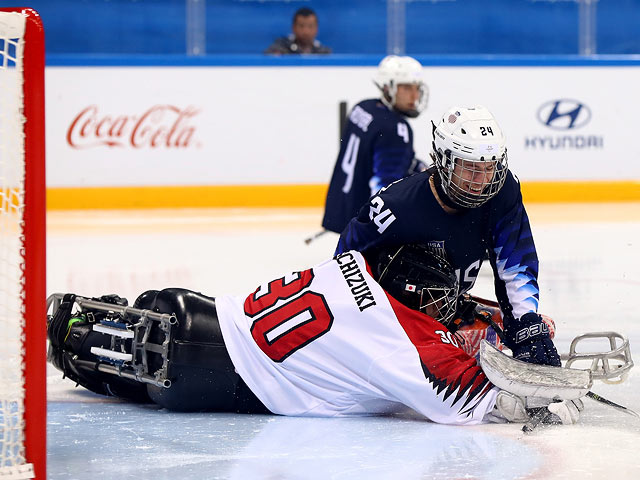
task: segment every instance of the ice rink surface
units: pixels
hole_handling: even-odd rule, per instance
[[[150,406],[138,406],[102,398],[61,379],[61,374],[50,368],[48,375],[48,479],[56,479],[430,479],[640,479],[640,420],[587,399],[579,425],[541,428],[530,435],[523,435],[519,425],[441,426],[413,416],[345,419],[288,418],[268,415],[176,414]],[[332,256],[337,236],[328,233],[307,246],[302,240],[319,230],[321,209],[261,210],[223,209],[219,210],[50,212],[48,219],[48,293],[73,292],[87,297],[115,292],[132,300],[145,289],[181,286],[210,295],[247,294],[265,281],[318,263]],[[556,344],[560,352],[567,352],[572,338],[585,332],[612,330],[628,335],[633,355],[640,355],[640,206],[636,204],[531,204],[528,209],[540,261],[541,311],[556,320]],[[611,385],[595,382],[593,392],[640,412],[640,367],[634,367],[625,383]],[[493,299],[490,270],[483,268],[473,293]]]

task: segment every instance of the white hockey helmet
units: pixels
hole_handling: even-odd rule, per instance
[[[472,108],[452,107],[442,117],[438,125],[433,124],[433,159],[440,176],[442,188],[451,201],[460,206],[473,208],[481,205],[497,194],[504,184],[508,168],[506,142],[502,131],[492,114],[484,106],[477,106]]]
[[[418,116],[427,106],[429,93],[427,85],[424,82],[422,76],[423,72],[422,65],[412,57],[404,56],[388,55],[379,64],[377,73],[374,82],[381,92],[381,99],[384,104],[390,108],[395,108],[398,85],[403,84],[414,84],[418,86],[420,94],[413,109],[406,111],[402,111],[403,114],[413,118]]]

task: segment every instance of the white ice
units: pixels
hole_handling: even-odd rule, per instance
[[[524,436],[518,425],[484,425],[476,427],[452,427],[433,424],[417,418],[308,419],[272,416],[217,414],[176,414],[150,406],[137,406],[103,398],[77,387],[50,368],[48,375],[48,479],[392,479],[541,479],[640,479],[640,420],[585,398],[585,410],[579,425],[546,427]],[[48,292],[72,292],[86,296],[117,293],[132,300],[142,291],[173,286],[185,287],[211,295],[248,293],[264,282],[289,271],[306,268],[331,256],[338,236],[328,233],[307,246],[303,240],[319,230],[320,209],[262,210],[226,210],[51,212],[48,221]],[[528,205],[540,262],[541,311],[554,318],[557,328],[556,346],[564,353],[575,336],[590,331],[614,330],[629,336],[633,354],[640,348],[640,204],[548,205]],[[640,372],[635,367],[622,385],[593,384],[593,392],[640,412]],[[479,295],[493,297],[491,275],[484,267],[474,291]]]

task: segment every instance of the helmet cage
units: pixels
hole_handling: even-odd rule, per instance
[[[454,154],[449,150],[436,149],[434,142],[434,150],[436,154],[436,166],[441,179],[442,188],[449,198],[455,203],[463,207],[472,208],[480,206],[496,195],[503,186],[506,179],[508,167],[508,157],[506,148],[500,157],[493,156],[489,159],[482,156],[478,159],[466,158],[458,153]]]
[[[446,326],[452,321],[456,312],[457,300],[457,288],[432,286],[425,285],[419,291],[419,303],[416,309],[434,318]]]
[[[383,269],[378,279],[378,283],[396,299],[408,307],[428,315],[446,326],[453,320],[456,311],[458,294],[458,285],[457,278],[450,264],[443,258],[425,247],[414,245],[403,245],[392,255]]]

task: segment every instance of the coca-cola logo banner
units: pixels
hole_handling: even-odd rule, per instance
[[[167,104],[151,106],[145,110],[138,112],[108,112],[97,105],[90,105],[83,108],[74,117],[67,129],[66,140],[69,146],[75,149],[131,147],[137,149],[147,148],[156,149],[184,149],[200,145],[196,138],[196,126],[192,124],[193,118],[201,112],[191,104],[185,107]]]

